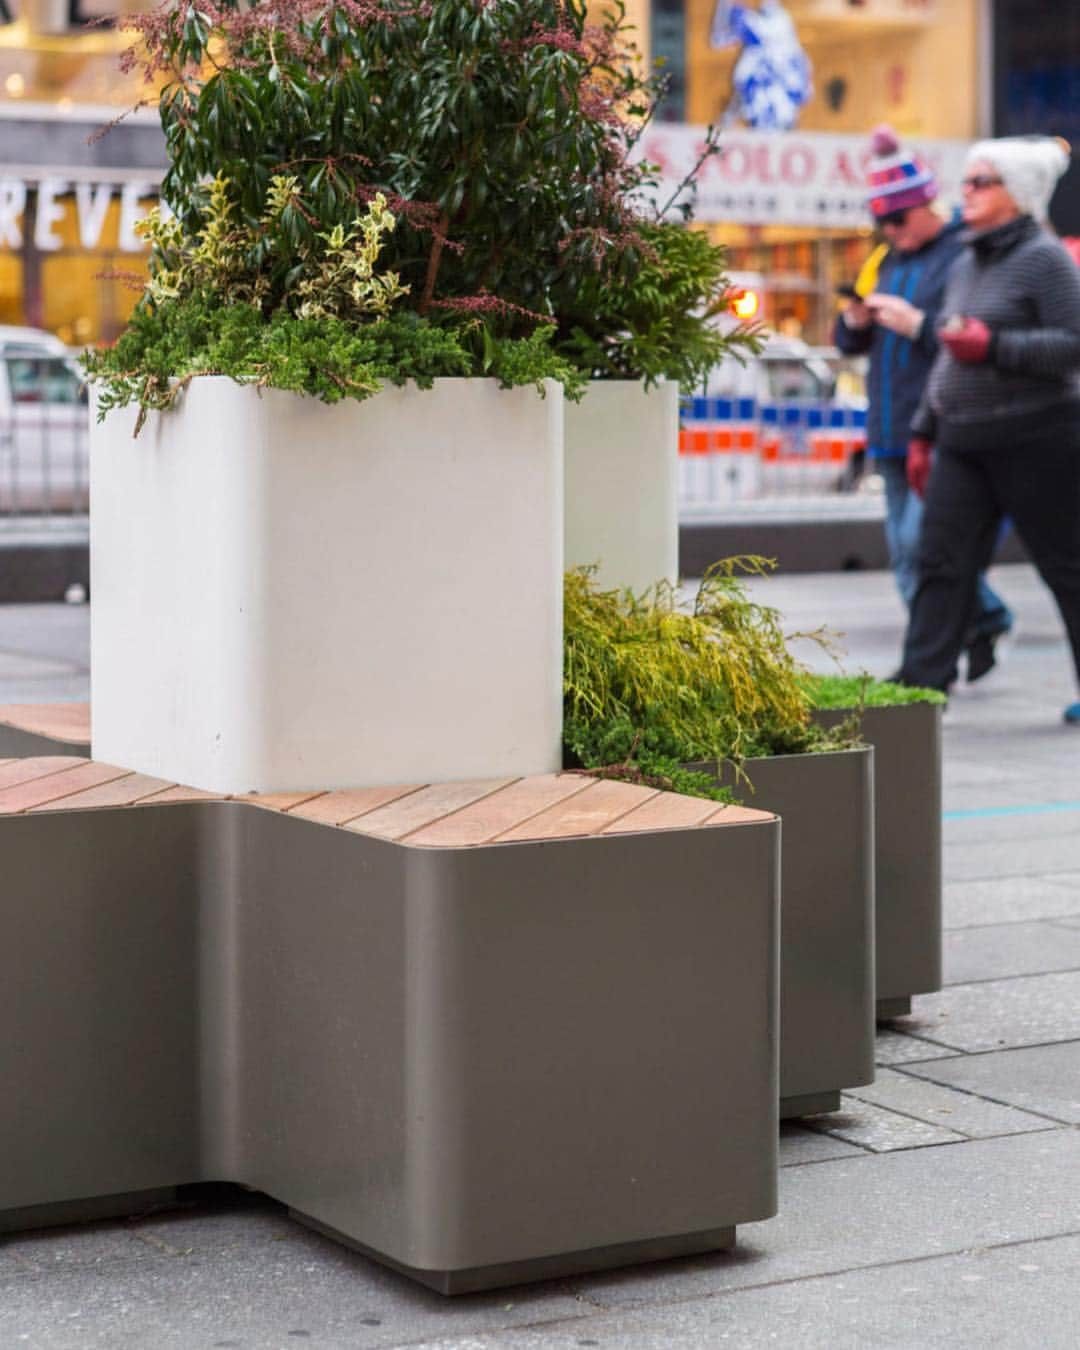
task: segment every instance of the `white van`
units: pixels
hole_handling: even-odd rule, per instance
[[[88,460],[89,414],[87,392],[78,364],[58,337],[34,328],[0,326],[0,516],[31,513],[84,512],[88,509]]]

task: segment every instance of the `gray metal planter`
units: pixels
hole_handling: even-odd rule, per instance
[[[0,1129],[0,1229],[132,1210],[132,1194],[200,1181],[239,1181],[286,1203],[297,1217],[447,1294],[733,1245],[735,1226],[776,1212],[779,822],[762,817],[749,824],[448,848],[410,846],[232,801],[0,816],[4,942],[0,947],[0,1072],[7,1104]]]
[[[942,988],[942,847],[941,706],[927,703],[864,709],[862,717],[862,738],[875,749],[875,813],[877,1018],[885,1020],[910,1012],[912,996]],[[853,711],[828,710],[813,714],[824,725],[834,725]]]
[[[735,788],[748,805],[780,814],[782,825],[780,1116],[784,1119],[839,1108],[841,1090],[874,1080],[874,967],[873,750],[858,750],[770,757],[745,762],[754,792],[738,781],[730,765],[720,766],[719,781]]]

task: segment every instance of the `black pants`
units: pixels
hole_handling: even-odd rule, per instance
[[[945,450],[937,452],[928,488],[918,552],[919,580],[911,609],[900,674],[905,682],[943,690],[956,678],[957,660],[975,609],[978,572],[988,567],[1003,516],[1010,516],[1040,574],[1054,596],[1065,624],[1080,682],[1080,438],[1071,426],[1058,437],[1004,449],[962,453]]]

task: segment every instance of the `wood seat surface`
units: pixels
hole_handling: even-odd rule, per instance
[[[64,703],[0,705],[0,725],[6,725],[25,732],[69,743],[90,743],[90,704],[85,702],[62,702]]]
[[[226,797],[81,757],[53,756],[0,760],[0,815],[134,807],[198,801],[231,800],[384,839],[420,847],[467,847],[495,843],[537,841],[762,822],[773,819],[772,813],[570,772],[515,778]]]

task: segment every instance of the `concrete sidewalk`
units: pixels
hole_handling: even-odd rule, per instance
[[[780,1344],[802,1350],[878,1347],[1074,1350],[1080,1339],[1080,850],[1080,730],[1061,725],[1061,710],[1075,695],[1061,628],[1051,602],[1028,567],[995,568],[994,578],[1019,618],[1019,636],[1003,668],[953,698],[945,718],[946,991],[916,999],[914,1013],[878,1036],[878,1081],[844,1098],[843,1111],[783,1131],[780,1217],[741,1229],[736,1252],[446,1301],[291,1223],[280,1207],[250,1196],[117,1222],[11,1237],[0,1248],[0,1345],[72,1350],[160,1350],[417,1347],[436,1350],[525,1350],[532,1347],[755,1347]],[[827,624],[846,633],[849,668],[884,673],[895,667],[902,613],[886,574],[853,573],[776,579],[754,585],[755,596],[781,610],[793,632]],[[85,623],[59,610],[0,609],[0,702],[85,696]]]

